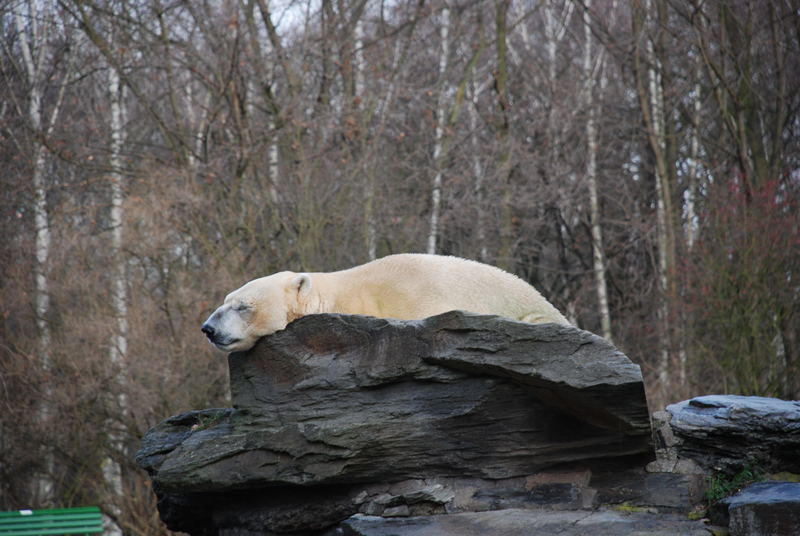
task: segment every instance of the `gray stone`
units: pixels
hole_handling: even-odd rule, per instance
[[[599,472],[592,477],[591,485],[599,490],[596,500],[599,504],[616,504],[625,503],[637,505],[654,507],[660,511],[687,512],[695,505],[702,502],[705,478],[701,475],[685,475],[674,473],[648,473],[638,470]]]
[[[181,444],[195,434],[204,430],[209,430],[207,436],[212,437],[216,436],[221,437],[228,433],[231,429],[227,425],[234,410],[230,408],[218,408],[186,412],[169,418],[150,430],[142,439],[140,448],[136,455],[137,463],[145,469],[159,467],[168,455],[172,454]]]
[[[474,500],[487,502],[490,510],[516,508],[545,507],[560,509],[572,508],[579,509],[583,506],[581,487],[570,483],[548,483],[534,486],[529,490],[516,487],[481,490],[475,493]]]
[[[427,502],[439,504],[444,504],[450,502],[454,497],[455,493],[451,490],[445,488],[440,484],[435,484],[437,485],[427,486],[418,490],[411,491],[402,495],[403,499],[406,504],[412,504],[422,502]]]
[[[375,498],[371,501],[378,505],[384,506],[395,504],[399,502],[398,496],[387,493],[382,493]]]
[[[731,497],[723,500],[715,507],[716,515],[715,522],[729,526],[731,536],[797,536],[800,532],[800,483],[767,481],[750,485]]]
[[[357,515],[345,521],[337,528],[327,532],[325,536],[480,536],[492,535],[513,536],[587,536],[709,536],[703,522],[689,520],[680,515],[654,515],[646,513],[623,513],[607,510],[583,511],[558,511],[511,509],[485,512],[393,519]]]
[[[647,471],[655,473],[663,472],[667,473],[676,472],[679,463],[678,456],[677,445],[679,441],[674,434],[670,423],[671,415],[665,411],[658,411],[653,413],[651,417],[655,447],[656,460],[649,463],[646,467]]]
[[[677,447],[678,457],[692,459],[708,471],[737,472],[746,466],[755,467],[767,472],[780,470],[800,473],[800,401],[787,401],[770,398],[727,395],[710,395],[696,398],[668,406],[667,410],[672,416],[670,425],[679,441]]]
[[[640,464],[652,451],[649,419],[640,369],[603,339],[570,326],[525,324],[496,317],[452,312],[420,321],[395,321],[348,315],[313,315],[299,319],[280,332],[261,340],[250,352],[229,355],[233,409],[195,412],[168,419],[147,433],[137,460],[152,476],[161,512],[170,529],[200,534],[202,522],[235,532],[239,518],[242,530],[270,532],[317,530],[361,511],[396,515],[407,507],[408,515],[450,511],[467,502],[485,508],[552,503],[584,505],[592,493],[568,484],[525,488],[525,478],[550,467],[577,462],[606,465],[612,459],[622,468]],[[435,487],[450,478],[475,484],[471,491],[462,494],[456,486]],[[245,501],[248,509],[230,501],[230,497],[258,497],[260,502]],[[302,508],[302,494],[317,498],[313,508]]]
[[[528,386],[542,400],[600,428],[650,434],[650,418],[646,405],[640,368],[632,362],[607,341],[596,335],[564,325],[552,324],[534,326],[517,322],[509,322],[497,317],[461,316],[437,317],[437,329],[431,331],[433,352],[425,361],[477,374],[509,378],[522,385]]]
[[[389,507],[385,508],[382,514],[383,517],[406,517],[410,515],[410,511],[408,505],[399,505],[397,506]]]
[[[589,477],[576,481],[573,474],[563,473],[560,479],[548,478],[548,472],[529,476],[495,480],[468,478],[437,478],[433,481],[417,480],[404,481],[391,486],[390,493],[380,491],[364,492],[358,495],[356,502],[361,505],[358,512],[371,515],[382,515],[384,508],[404,504],[409,506],[412,515],[422,512],[439,513],[450,513],[520,507],[562,509],[591,507],[596,491],[588,487]]]

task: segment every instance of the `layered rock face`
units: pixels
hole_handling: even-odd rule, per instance
[[[614,489],[592,489],[591,478],[640,468],[652,450],[649,418],[640,369],[601,337],[568,326],[526,324],[495,317],[453,312],[420,321],[393,321],[359,316],[313,315],[299,319],[280,332],[263,339],[250,352],[229,355],[233,408],[193,412],[168,419],[147,433],[136,461],[152,475],[162,517],[170,529],[197,534],[316,534],[358,512],[386,517],[547,506],[569,508],[591,506],[596,496]]]
[[[710,395],[698,397],[668,406],[667,411],[670,415],[669,424],[677,440],[678,456],[693,460],[706,470],[728,472],[736,471],[744,467],[757,468],[764,472],[785,471],[800,474],[800,401],[788,401],[771,398],[730,395]]]

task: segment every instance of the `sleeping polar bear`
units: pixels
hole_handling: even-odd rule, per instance
[[[535,289],[521,279],[498,268],[462,258],[424,254],[399,254],[388,256],[347,270],[323,273],[305,273],[283,272],[253,280],[228,295],[221,306],[211,315],[201,328],[211,343],[221,350],[228,352],[249,350],[261,337],[283,329],[291,321],[305,315],[317,313],[356,314],[395,319],[420,319],[453,310],[462,310],[483,314],[494,314],[526,322],[570,324],[566,318]]]

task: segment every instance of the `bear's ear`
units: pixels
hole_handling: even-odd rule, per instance
[[[310,276],[307,274],[303,273],[297,275],[292,281],[292,286],[297,292],[299,296],[305,297],[310,291],[312,286],[312,282]]]

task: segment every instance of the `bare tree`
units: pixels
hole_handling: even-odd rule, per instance
[[[489,253],[487,240],[484,174],[485,174],[484,166],[481,159],[481,143],[479,133],[479,122],[478,109],[480,96],[488,85],[489,79],[481,83],[477,83],[472,79],[467,86],[468,113],[469,119],[472,168],[474,176],[474,193],[476,209],[476,237],[479,248],[479,257],[482,262],[489,262]]]
[[[584,2],[584,45],[583,66],[585,81],[585,103],[587,116],[586,123],[587,154],[586,175],[589,194],[591,236],[592,234],[592,255],[602,335],[610,341],[612,337],[606,278],[606,268],[598,189],[597,164],[598,145],[597,120],[600,105],[594,101],[595,83],[595,72],[600,71],[601,77],[605,77],[605,56],[602,48],[595,59],[592,50],[593,39],[590,18],[591,0]],[[604,88],[605,80],[599,84],[600,90]]]
[[[439,58],[437,103],[435,115],[436,122],[433,146],[434,175],[431,188],[431,203],[429,227],[427,242],[427,252],[434,255],[437,251],[437,242],[439,233],[442,189],[442,163],[445,139],[446,114],[446,102],[448,91],[446,75],[450,50],[450,10],[445,3],[440,12],[440,44],[441,48]]]
[[[554,176],[559,176],[557,169],[564,164],[561,160],[562,133],[563,127],[556,123],[560,123],[556,110],[555,103],[557,99],[557,91],[558,51],[560,43],[564,40],[575,5],[573,1],[563,2],[560,10],[555,2],[546,2],[543,7],[545,18],[544,32],[547,55],[547,84],[550,97],[547,108],[547,136],[549,149],[546,154],[548,173]]]
[[[674,281],[676,250],[674,227],[674,170],[670,157],[670,127],[665,106],[664,86],[667,70],[664,64],[666,9],[666,3],[662,0],[645,0],[643,5],[637,0],[633,0],[632,4],[635,45],[634,52],[634,69],[637,91],[649,148],[655,162],[654,168],[656,195],[659,301],[658,317],[660,333],[658,376],[663,389],[668,383],[671,356],[670,301],[675,295]],[[656,21],[651,21],[651,15],[654,10]],[[655,1],[655,11],[651,2]]]
[[[695,53],[694,59],[695,67],[693,74],[694,83],[691,95],[691,119],[690,150],[688,159],[686,199],[685,238],[688,251],[692,249],[697,239],[697,201],[699,196],[700,164],[700,126],[702,107],[702,84],[701,60],[699,53]]]
[[[117,393],[115,401],[117,420],[109,423],[109,443],[112,454],[103,461],[103,472],[107,487],[112,496],[110,511],[117,517],[121,514],[116,506],[124,492],[121,467],[115,456],[125,456],[125,431],[119,428],[128,414],[127,379],[128,330],[127,277],[127,263],[123,251],[124,222],[123,205],[124,199],[122,154],[124,141],[123,119],[124,115],[124,89],[120,83],[120,77],[115,66],[108,66],[108,87],[110,107],[110,138],[109,157],[111,196],[111,209],[110,214],[111,240],[110,254],[113,264],[113,275],[111,281],[111,303],[116,325],[109,346],[109,362],[116,372]],[[107,524],[106,531],[110,534],[123,534],[117,522],[110,518]]]
[[[498,263],[507,269],[511,269],[513,255],[514,231],[514,224],[512,212],[512,190],[510,182],[512,164],[510,126],[510,107],[508,82],[509,72],[508,46],[507,42],[509,29],[507,20],[510,0],[495,0],[495,53],[494,86],[496,102],[494,125],[495,136],[499,151],[497,162],[497,170],[498,182],[502,185],[503,197],[501,203],[500,220],[500,244],[498,256]]]
[[[710,82],[723,131],[735,150],[733,154],[746,195],[753,188],[780,175],[784,160],[787,120],[793,93],[788,86],[789,68],[787,53],[796,43],[785,17],[779,10],[792,8],[771,2],[762,3],[753,1],[731,2],[694,0],[692,4],[693,10],[687,16],[692,22],[698,48],[706,76]],[[768,86],[748,82],[754,71],[760,71],[763,78],[772,81]]]
[[[39,336],[38,346],[39,362],[47,382],[39,406],[39,418],[47,422],[51,416],[49,375],[52,368],[52,340],[50,324],[50,307],[49,260],[51,249],[51,233],[47,202],[47,192],[54,179],[47,177],[48,154],[47,143],[52,134],[61,111],[65,89],[72,74],[73,56],[68,58],[68,67],[59,87],[57,97],[47,112],[44,94],[48,80],[48,42],[58,30],[59,25],[52,5],[48,2],[41,4],[32,1],[16,3],[13,7],[22,60],[22,68],[28,89],[27,117],[33,136],[31,142],[32,180],[34,195],[33,210],[35,226],[35,259],[34,268],[35,290],[35,313]],[[40,474],[35,485],[37,500],[45,504],[52,503],[54,493],[52,477],[54,460],[52,452],[46,452],[44,474]],[[27,6],[27,14],[22,10]]]

